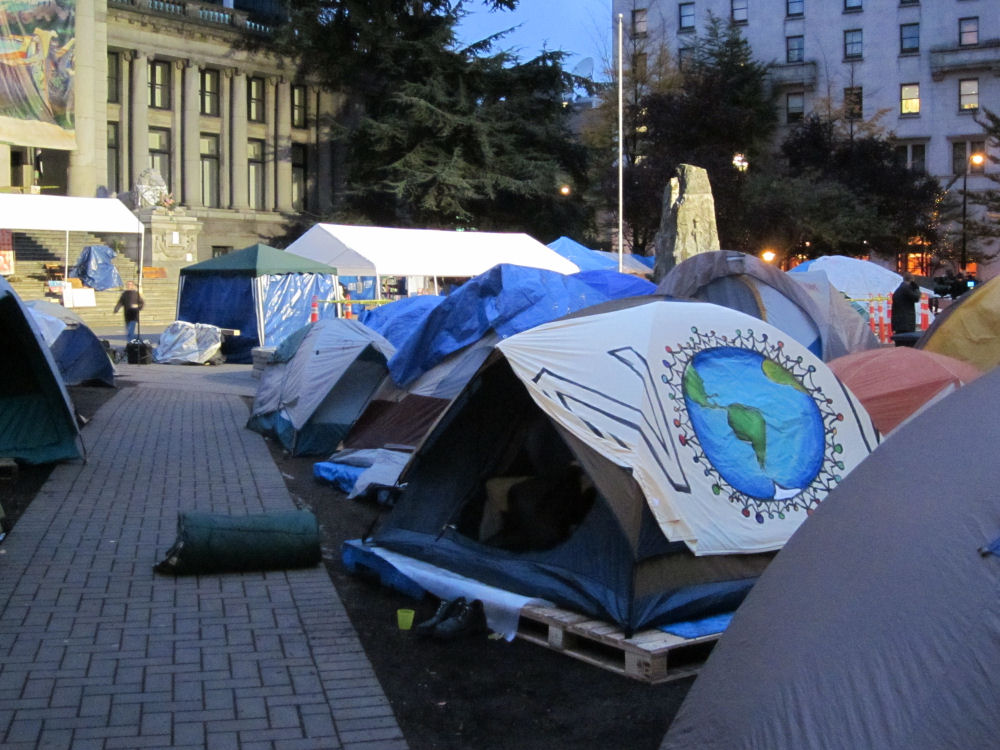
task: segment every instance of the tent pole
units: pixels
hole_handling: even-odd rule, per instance
[[[434,291],[435,295],[439,295],[440,294],[438,286],[438,280],[437,276],[433,276],[434,286]]]
[[[64,273],[63,281],[64,285],[63,305],[66,302],[65,285],[69,280],[68,268],[69,258],[69,232],[68,228],[65,232],[65,250]]]
[[[623,14],[619,13],[618,18],[618,157],[618,272],[623,273],[623,160],[624,156],[623,151]]]

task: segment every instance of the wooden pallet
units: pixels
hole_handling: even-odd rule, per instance
[[[657,684],[694,675],[704,662],[721,633],[692,638],[684,638],[658,630],[645,630],[627,638],[621,629],[609,623],[591,619],[583,615],[558,608],[527,606],[521,609],[517,637],[559,651],[579,660],[645,683]]]

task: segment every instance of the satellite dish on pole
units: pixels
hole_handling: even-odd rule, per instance
[[[587,57],[582,60],[572,69],[571,74],[577,77],[590,79],[593,75],[594,69],[594,59],[591,57]]]

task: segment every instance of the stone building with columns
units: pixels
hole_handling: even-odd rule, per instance
[[[247,33],[267,35],[269,2],[225,0],[225,5],[201,0],[78,0],[76,4],[75,94],[75,150],[66,151],[0,144],[0,188],[77,196],[130,194],[144,170],[155,169],[164,179],[174,210],[157,213],[195,231],[196,240],[177,246],[183,255],[164,260],[197,261],[282,234],[288,219],[302,213],[319,214],[329,207],[332,161],[326,115],[336,112],[339,97],[297,78],[293,65],[277,56],[240,49],[237,41]]]

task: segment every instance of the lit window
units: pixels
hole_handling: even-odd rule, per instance
[[[749,0],[731,0],[731,18],[734,23],[748,23],[748,4]]]
[[[854,11],[862,9],[862,0],[844,0],[844,7],[845,11]]]
[[[903,84],[900,88],[900,114],[905,115],[917,115],[920,111],[920,101],[919,84],[914,83],[912,84]]]
[[[695,27],[695,5],[692,1],[679,4],[679,30],[693,30]]]
[[[804,115],[804,95],[802,92],[786,93],[786,123],[793,123],[801,121]]]
[[[255,77],[250,77],[247,81],[247,116],[249,121],[254,122],[265,122],[265,83],[263,78]]]
[[[863,51],[863,37],[862,30],[858,29],[844,31],[844,59],[861,59]]]
[[[305,86],[301,85],[296,85],[291,87],[291,121],[292,127],[299,128],[305,128],[307,125],[307,90]]]
[[[201,96],[200,110],[201,114],[211,116],[219,116],[220,112],[220,74],[218,70],[208,69],[202,69],[200,75],[200,98]]]
[[[971,17],[959,19],[959,46],[976,46],[979,42],[979,21],[978,17]]]
[[[799,63],[804,61],[804,36],[790,36],[786,38],[786,62],[791,63]]]
[[[977,77],[972,79],[963,79],[959,81],[959,103],[960,111],[977,111],[979,108],[979,82]]]
[[[919,23],[900,24],[900,53],[913,53],[919,51]]]

